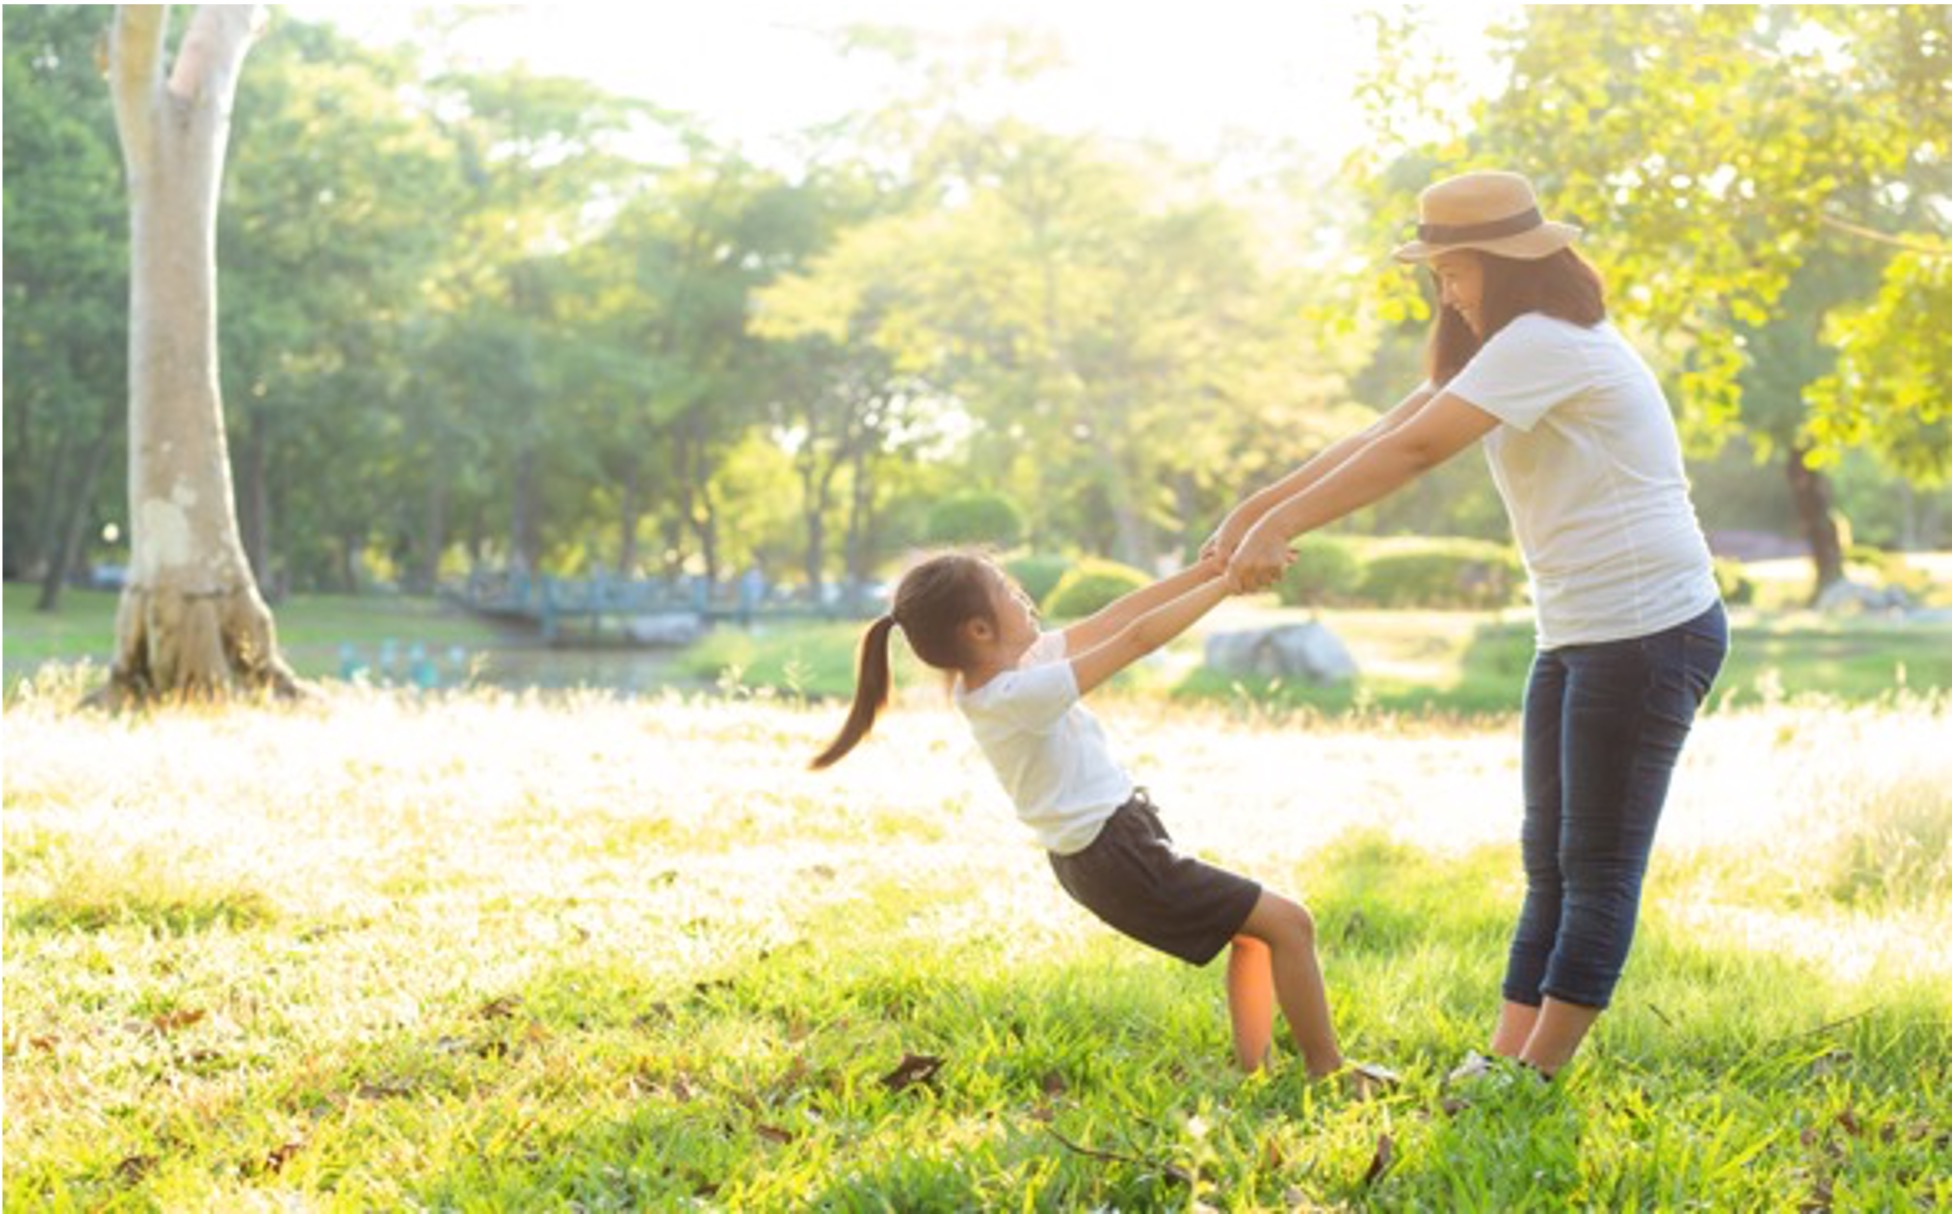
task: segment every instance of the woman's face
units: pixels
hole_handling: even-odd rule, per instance
[[[1430,264],[1437,281],[1441,304],[1459,314],[1471,331],[1481,338],[1483,333],[1481,305],[1483,293],[1483,260],[1470,250],[1456,250],[1434,256]]]

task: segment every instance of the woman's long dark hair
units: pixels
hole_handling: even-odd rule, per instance
[[[1536,260],[1517,259],[1471,250],[1483,266],[1483,292],[1479,308],[1485,326],[1482,338],[1452,308],[1439,306],[1427,344],[1426,371],[1431,384],[1439,389],[1449,382],[1493,335],[1518,316],[1534,311],[1589,328],[1607,318],[1603,283],[1597,271],[1570,247]]]
[[[890,634],[898,624],[918,658],[931,667],[947,671],[959,670],[964,662],[962,626],[978,618],[995,625],[992,593],[1006,575],[985,557],[965,553],[943,553],[914,566],[899,581],[890,613],[873,622],[862,637],[857,656],[856,689],[850,711],[838,735],[809,765],[819,771],[839,761],[869,733],[881,709],[888,703],[892,683],[889,656]]]

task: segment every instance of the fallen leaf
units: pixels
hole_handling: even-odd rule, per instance
[[[1362,1179],[1362,1185],[1366,1187],[1372,1185],[1381,1178],[1393,1162],[1393,1140],[1389,1134],[1381,1134],[1378,1138],[1374,1155],[1370,1164]]]
[[[905,1054],[900,1063],[879,1081],[891,1091],[902,1091],[912,1086],[929,1083],[945,1061],[937,1056]]]
[[[206,1009],[180,1009],[159,1014],[150,1019],[149,1024],[159,1032],[167,1033],[191,1026],[205,1019],[209,1014]]]
[[[485,1019],[503,1019],[511,1017],[522,1006],[523,1000],[519,995],[506,995],[487,1001],[476,1012],[477,1017]]]
[[[269,1173],[276,1173],[290,1160],[300,1153],[306,1144],[302,1136],[294,1135],[269,1152],[263,1163],[262,1170]]]

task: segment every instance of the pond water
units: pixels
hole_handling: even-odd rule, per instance
[[[675,649],[613,645],[582,648],[513,643],[489,647],[342,646],[335,652],[311,652],[305,647],[290,648],[286,657],[307,676],[364,680],[377,685],[415,686],[432,690],[467,686],[490,687],[508,690],[593,688],[631,695],[652,694],[668,689],[705,690],[712,685],[682,668]]]

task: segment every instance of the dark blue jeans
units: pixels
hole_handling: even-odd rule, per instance
[[[1719,603],[1692,621],[1641,638],[1565,647],[1536,654],[1524,702],[1523,773],[1525,811],[1521,847],[1528,888],[1510,952],[1502,994],[1510,1002],[1537,1007],[1544,997],[1593,1008],[1607,1007],[1630,948],[1647,864],[1671,778],[1695,715],[1719,671],[1728,648],[1727,618]]]

